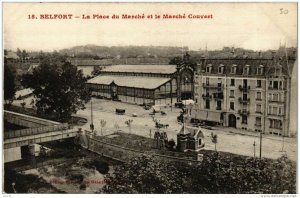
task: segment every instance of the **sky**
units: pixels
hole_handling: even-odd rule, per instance
[[[255,50],[277,49],[281,45],[297,47],[297,3],[292,3],[3,3],[3,40],[5,49],[15,50],[19,48],[31,51],[53,51],[80,45],[90,44],[104,46],[126,46],[130,45],[137,46],[145,45],[160,46],[187,46],[192,50],[205,49],[206,45],[208,50],[221,49],[225,46],[238,47]],[[149,15],[168,15],[186,14],[186,19],[111,19],[112,14],[120,15],[125,14],[133,15],[144,14],[146,18]],[[72,14],[72,19],[40,19],[41,14]],[[102,15],[108,15],[110,19],[82,19],[82,14],[91,16],[95,14]],[[188,14],[195,15],[212,15],[211,19],[188,19]],[[38,19],[28,19],[33,13]],[[77,15],[81,18],[73,18]]]

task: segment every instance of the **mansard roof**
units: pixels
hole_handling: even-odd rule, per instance
[[[218,74],[218,70],[219,66],[224,66],[223,76],[224,75],[232,75],[245,76],[244,69],[247,66],[249,66],[249,74],[246,76],[259,76],[259,74],[257,74],[257,68],[262,67],[263,69],[264,67],[262,76],[266,76],[274,74],[275,70],[275,68],[279,68],[278,67],[282,68],[282,74],[284,75],[291,74],[292,71],[295,63],[295,59],[288,59],[288,61],[285,57],[279,58],[280,57],[276,57],[272,59],[254,58],[256,59],[250,58],[230,58],[214,59],[210,58],[204,59],[201,60],[199,65],[200,67],[200,73],[207,73],[206,71],[206,67],[212,67],[210,73],[210,74],[223,75],[219,73]],[[232,66],[236,66],[236,72],[235,74],[231,73]]]

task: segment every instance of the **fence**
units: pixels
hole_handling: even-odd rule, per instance
[[[4,139],[16,138],[21,137],[34,135],[51,132],[55,131],[64,130],[68,129],[69,125],[67,123],[63,123],[63,124],[48,126],[38,127],[34,128],[30,128],[18,130],[12,131],[4,132]]]

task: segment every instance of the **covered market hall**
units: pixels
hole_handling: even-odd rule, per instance
[[[87,84],[92,91],[92,95],[97,97],[109,99],[136,104],[169,105],[175,103],[177,100],[177,69],[176,65],[113,65],[102,70],[100,75],[88,80]]]

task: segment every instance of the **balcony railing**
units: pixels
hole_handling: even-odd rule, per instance
[[[222,110],[222,108],[220,107],[216,107],[216,110]]]
[[[223,100],[224,98],[224,97],[223,93],[213,93],[213,98],[216,100]]]
[[[244,99],[240,97],[239,100],[240,103],[243,104],[249,104],[250,102],[250,98]]]
[[[270,99],[267,101],[274,103],[285,103],[285,101],[281,100]]]
[[[203,99],[207,99],[211,100],[212,99],[212,95],[210,95],[202,94]]]
[[[215,84],[209,84],[203,83],[203,87],[205,88],[216,89],[223,90],[224,86],[222,83],[221,85]]]
[[[245,110],[240,110],[237,112],[241,115],[245,115],[247,116],[251,113],[249,111]]]
[[[263,125],[260,123],[255,123],[256,128],[257,127],[261,127]]]
[[[250,90],[250,86],[245,86],[239,85],[239,90],[243,92],[249,92]]]

